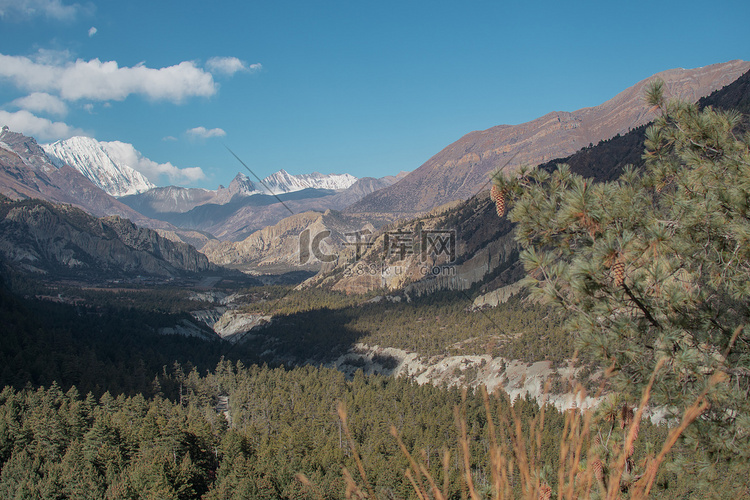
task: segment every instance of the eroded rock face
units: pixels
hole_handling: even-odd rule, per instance
[[[485,355],[440,356],[424,358],[415,353],[393,348],[356,344],[348,353],[338,358],[331,366],[351,377],[358,369],[367,374],[377,374],[408,377],[420,384],[477,387],[484,385],[489,392],[504,391],[512,400],[529,397],[541,403],[549,402],[561,410],[572,408],[589,408],[597,405],[601,398],[590,397],[570,390],[570,380],[574,382],[579,369],[571,367],[554,368],[549,361],[530,363]],[[553,382],[549,391],[545,393],[545,385],[548,381]]]
[[[252,313],[246,313],[236,310],[228,310],[213,324],[213,330],[223,339],[233,343],[236,343],[244,339],[250,334],[252,330],[265,326],[272,320],[272,316]]]
[[[387,226],[374,233],[366,251],[358,261],[351,253],[341,252],[340,257],[336,262],[322,268],[319,274],[306,282],[307,286],[331,286],[333,290],[340,291],[350,294],[361,294],[377,290],[402,290],[408,295],[420,295],[441,290],[467,290],[477,283],[501,271],[507,275],[499,276],[497,286],[511,283],[521,277],[511,269],[503,272],[502,268],[511,266],[520,250],[512,236],[512,224],[508,221],[497,217],[495,207],[486,190],[465,203],[460,202],[448,204],[420,217],[394,227]],[[427,249],[431,248],[428,243],[430,234],[454,240],[446,244],[456,250],[453,254],[448,251],[422,253],[422,247],[427,241]],[[400,233],[410,240],[410,251],[401,256],[398,250],[389,253],[386,239],[393,236],[394,232]],[[442,250],[448,248],[437,245]]]
[[[553,112],[532,121],[514,126],[502,125],[481,131],[471,132],[445,148],[399,182],[389,187],[372,193],[347,209],[347,213],[386,212],[409,215],[426,211],[452,200],[465,200],[477,193],[487,182],[490,173],[510,162],[506,170],[511,171],[521,165],[536,165],[555,158],[565,157],[584,147],[626,132],[652,120],[656,116],[643,101],[644,88],[656,77],[666,82],[666,94],[693,102],[717,89],[728,85],[750,69],[750,62],[738,60],[694,69],[673,69],[659,73],[627,89],[603,104],[570,112]]]
[[[201,249],[212,263],[218,264],[261,269],[276,266],[289,268],[320,267],[321,263],[320,256],[330,256],[335,259],[346,246],[347,234],[363,230],[371,232],[375,229],[369,223],[363,223],[360,219],[342,216],[336,212],[329,210],[323,213],[311,211],[288,217],[276,224],[256,231],[240,242],[229,242],[211,241]],[[328,236],[315,243],[316,236],[328,232]]]
[[[486,307],[496,307],[508,301],[513,296],[519,293],[523,290],[523,286],[519,282],[496,289],[475,298],[472,305],[472,311]]]

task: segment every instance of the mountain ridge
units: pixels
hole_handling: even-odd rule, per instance
[[[16,268],[36,274],[58,277],[111,279],[116,278],[131,279],[140,274],[164,278],[170,278],[218,269],[206,257],[187,244],[172,241],[159,235],[156,231],[137,226],[129,220],[116,216],[97,218],[72,205],[54,203],[38,199],[12,200],[3,196],[0,200],[0,256]]]
[[[643,91],[648,83],[656,78],[664,80],[667,94],[694,101],[732,82],[750,68],[750,62],[736,60],[689,70],[681,69],[666,70],[640,81],[599,105],[570,112],[554,111],[529,122],[517,125],[499,125],[485,130],[469,132],[443,149],[399,182],[390,187],[371,194],[346,209],[346,213],[387,212],[410,217],[456,199],[466,200],[488,183],[490,173],[507,165],[511,171],[523,164],[533,165],[572,154],[583,147],[628,131],[651,120],[654,114],[642,100]]]
[[[512,226],[506,217],[498,218],[495,205],[486,189],[467,200],[446,205],[444,210],[436,209],[430,213],[398,224],[397,228],[418,242],[417,232],[424,229],[456,231],[456,258],[454,262],[428,261],[428,265],[441,272],[420,274],[420,265],[424,265],[415,254],[401,260],[384,256],[384,233],[397,227],[386,227],[373,234],[373,245],[360,261],[353,261],[342,258],[336,264],[326,267],[316,276],[308,281],[307,286],[328,286],[347,293],[363,293],[382,288],[416,295],[442,290],[467,290],[481,283],[479,291],[485,293],[511,284],[523,276],[523,271],[517,259],[519,250],[512,236]],[[626,133],[583,148],[571,155],[543,163],[538,167],[550,170],[561,164],[567,164],[573,172],[598,182],[612,181],[618,178],[626,164],[643,167],[645,129],[650,124],[644,124]],[[699,107],[711,106],[718,109],[744,111],[746,116],[738,128],[743,131],[750,129],[750,70],[732,82],[697,101]],[[373,265],[382,272],[374,273],[358,272],[358,269],[372,269]],[[347,253],[341,248],[341,256]]]

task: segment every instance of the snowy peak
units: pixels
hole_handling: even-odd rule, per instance
[[[121,153],[121,148],[110,147],[113,143],[100,142],[92,138],[86,137],[73,137],[69,139],[41,146],[56,166],[60,167],[67,164],[79,171],[96,185],[109,194],[117,197],[144,192],[155,187],[145,176],[132,167]]]
[[[314,171],[313,173],[296,176],[300,181],[309,184],[311,187],[319,189],[329,189],[338,191],[346,189],[355,183],[358,179],[350,174],[331,174],[325,175]]]
[[[310,174],[292,175],[282,169],[275,173],[263,179],[263,184],[269,188],[273,194],[279,194],[292,192],[310,188],[317,189],[327,189],[339,191],[345,190],[357,181],[357,178],[349,174],[329,174],[327,175],[314,172]]]
[[[297,191],[305,189],[309,186],[299,181],[296,176],[294,176],[282,169],[275,173],[263,179],[263,184],[275,194],[285,193]]]
[[[233,194],[239,194],[245,196],[255,194],[257,194],[261,192],[251,180],[245,175],[239,172],[236,177],[232,180],[228,187],[229,191]]]

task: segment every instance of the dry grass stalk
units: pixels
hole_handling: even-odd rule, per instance
[[[630,423],[627,436],[623,444],[622,450],[620,454],[614,470],[614,476],[610,482],[606,499],[614,499],[619,497],[622,478],[626,468],[626,462],[630,455],[629,450],[633,446],[643,413],[650,398],[652,388],[657,374],[664,364],[667,359],[663,358],[658,361],[647,386],[642,395],[638,410]]]
[[[295,474],[295,479],[301,483],[304,487],[314,492],[317,499],[323,500],[323,496],[319,489],[302,473]]]
[[[411,469],[414,473],[413,477],[411,474],[410,469],[406,469],[405,473],[410,479],[417,494],[421,498],[428,498],[427,492],[422,484],[421,477],[423,468],[418,465],[411,454],[408,450],[398,434],[398,432],[395,426],[391,426],[390,431],[391,435],[395,438],[402,452],[408,461]],[[427,475],[429,482],[434,483],[428,473]]]
[[[590,438],[594,412],[571,409],[566,412],[562,437],[560,441],[557,493],[558,500],[576,500],[590,498],[595,484],[599,489],[598,497],[610,500],[622,498],[622,483],[627,463],[631,456],[643,413],[650,398],[655,378],[665,361],[659,361],[642,396],[638,409],[627,422],[627,433],[620,452],[608,475],[601,474],[602,458],[593,451],[594,442]],[[528,440],[524,432],[521,418],[510,403],[508,415],[501,411],[497,413],[499,427],[495,426],[491,400],[486,388],[481,387],[486,412],[492,492],[492,500],[510,500],[516,498],[513,488],[514,472],[519,473],[521,498],[532,500],[552,498],[553,489],[541,479],[542,459],[542,437],[545,421],[545,404],[541,406],[540,412],[529,424]],[[699,398],[685,411],[681,423],[671,431],[658,455],[644,461],[645,473],[626,490],[629,499],[644,499],[649,497],[659,469],[681,434],[710,406],[705,397],[711,388],[727,379],[727,373],[717,369]],[[441,490],[426,466],[416,461],[401,439],[396,428],[392,426],[391,431],[410,466],[404,472],[419,500],[445,500],[449,494],[450,451],[443,452],[443,486]],[[455,413],[465,492],[473,500],[481,499],[473,480],[467,424],[460,407],[456,406]],[[360,489],[347,470],[343,470],[347,498],[377,498],[367,479],[346,420],[346,410],[339,404],[339,415],[367,493]],[[588,466],[583,469],[584,445],[591,443],[586,453]],[[585,397],[585,391],[578,385],[577,396]],[[310,482],[300,474],[299,481],[308,486]],[[595,470],[598,462],[599,474]]]

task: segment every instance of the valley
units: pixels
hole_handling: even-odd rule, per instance
[[[554,489],[560,498],[642,498],[647,484],[657,498],[740,497],[747,489],[747,362],[747,140],[750,62],[733,61],[690,70],[669,70],[642,81],[600,105],[467,134],[412,171],[377,178],[338,174],[289,174],[284,168],[256,182],[242,172],[218,189],[155,185],[135,168],[149,160],[127,143],[78,137],[47,144],[4,127],[0,136],[0,387],[0,493],[1,497],[118,498],[461,498],[549,498]],[[687,100],[672,109],[668,96]]]

